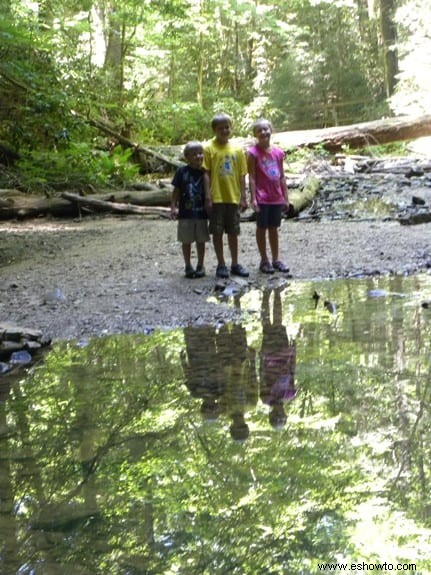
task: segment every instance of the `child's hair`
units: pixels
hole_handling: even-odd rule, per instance
[[[214,131],[218,125],[227,121],[230,125],[231,127],[232,125],[232,119],[226,114],[222,113],[216,115],[212,118],[211,127]]]
[[[273,128],[271,123],[269,120],[262,118],[261,118],[257,120],[252,124],[252,131],[254,135],[256,131],[259,126],[263,124],[267,124],[270,128],[272,134]]]
[[[190,155],[193,150],[199,149],[203,151],[203,145],[201,142],[197,141],[189,141],[185,146],[183,152],[184,157],[186,158]]]

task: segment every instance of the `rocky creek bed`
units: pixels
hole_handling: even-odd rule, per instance
[[[75,221],[44,219],[0,223],[1,250],[0,255],[0,321],[40,331],[45,338],[54,340],[89,337],[120,333],[142,333],[157,328],[168,328],[238,319],[240,312],[222,298],[220,302],[208,301],[209,296],[218,295],[223,288],[214,276],[216,262],[212,246],[208,244],[206,259],[207,277],[188,281],[184,278],[181,251],[176,239],[176,226],[174,222],[137,216],[87,216]],[[412,197],[422,197],[425,210],[431,203],[431,189],[427,175],[417,178],[383,174],[368,176],[360,174],[347,178],[325,176],[315,203],[295,220],[284,220],[280,234],[282,256],[291,268],[292,280],[350,277],[386,274],[411,274],[431,268],[431,224],[400,225],[399,215],[416,208]],[[275,278],[259,274],[254,222],[243,222],[240,243],[240,261],[250,269],[250,279],[234,287],[240,290],[264,287]]]

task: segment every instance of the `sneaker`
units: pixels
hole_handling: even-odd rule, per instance
[[[199,265],[199,263],[196,268],[195,275],[196,278],[201,278],[205,276],[206,274],[205,268],[203,265]]]
[[[225,279],[229,278],[229,272],[226,266],[227,265],[218,265],[216,271],[216,277],[220,278]]]
[[[186,266],[185,269],[185,277],[191,279],[196,277],[196,273],[193,267],[191,266]]]
[[[262,261],[259,268],[260,272],[261,272],[265,274],[273,274],[275,270],[274,269],[274,268],[270,263],[269,261]]]
[[[249,272],[241,264],[238,264],[231,266],[231,272],[234,276],[235,275],[242,277],[247,277],[249,276]]]
[[[278,260],[277,260],[272,263],[273,268],[278,271],[284,273],[288,273],[289,271],[289,269],[282,261]]]

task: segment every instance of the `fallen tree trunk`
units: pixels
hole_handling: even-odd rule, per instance
[[[65,217],[67,218],[79,216],[79,211],[76,205],[72,204],[68,201],[59,197],[49,198],[37,196],[30,196],[26,194],[21,194],[17,191],[12,197],[12,195],[6,200],[2,199],[0,203],[0,220],[22,219],[33,218],[41,216],[50,215],[54,217]]]
[[[115,210],[115,204],[125,205],[144,206],[151,208],[162,208],[161,216],[165,207],[170,205],[171,189],[167,186],[160,188],[154,185],[151,190],[142,192],[124,191],[86,196],[81,196],[77,194],[71,194],[69,198],[64,195],[51,197],[50,198],[25,194],[17,190],[0,190],[0,220],[23,219],[49,215],[56,217],[74,218],[80,216],[80,207],[85,208],[83,200],[87,200],[86,209],[89,209],[92,199],[106,203],[106,212],[110,206],[112,211],[125,211],[120,209]],[[101,203],[99,211],[104,211]],[[149,209],[144,212],[150,214]],[[95,203],[92,208],[97,208]]]
[[[139,192],[134,193],[130,191],[125,191],[110,193],[103,195],[97,195],[98,198],[108,202],[126,203],[141,206],[169,206],[171,201],[172,189],[168,188],[159,189],[154,187],[151,191]],[[87,197],[97,197],[95,196],[84,196]]]
[[[128,139],[101,120],[92,119],[88,119],[80,115],[75,112],[75,114],[92,126],[96,128],[105,134],[111,137],[116,141],[124,148],[128,148],[133,149],[134,153],[133,155],[135,160],[141,167],[143,173],[149,173],[157,171],[154,165],[154,160],[161,164],[166,168],[172,170],[184,165],[184,162],[171,158],[162,153],[145,146],[143,146]]]
[[[337,153],[342,151],[344,147],[352,149],[366,148],[371,146],[382,145],[400,141],[414,140],[420,137],[431,136],[431,114],[417,117],[406,116],[389,118],[350,125],[330,127],[319,129],[276,132],[272,135],[272,143],[287,151],[296,148],[310,148],[321,147],[332,153]],[[158,152],[130,141],[99,120],[85,120],[95,127],[114,138],[124,147],[133,148],[139,156],[140,153],[145,157],[139,162],[145,171],[151,171],[145,159],[151,158],[157,160],[170,169],[183,165],[182,162],[171,158],[168,154],[173,152],[179,157],[182,146],[175,146],[165,147],[165,153]],[[254,144],[254,139],[236,138],[235,142],[239,143],[246,148]]]
[[[89,208],[93,211],[129,214],[150,215],[156,215],[167,218],[170,218],[170,209],[165,207],[150,207],[138,206],[131,204],[112,202],[94,198],[95,197],[82,196],[67,192],[62,193],[63,198],[77,204],[80,207],[85,208]]]
[[[301,212],[311,205],[320,187],[320,182],[318,178],[312,175],[308,175],[304,180],[302,184],[297,188],[288,191],[289,199],[289,203],[290,207],[287,216],[288,218],[295,217]]]
[[[303,147],[312,148],[320,146],[332,153],[340,152],[345,147],[355,149],[401,141],[411,140],[421,137],[431,135],[431,114],[419,117],[403,117],[387,118],[380,120],[352,125],[325,128],[321,129],[302,131],[293,131],[274,133],[271,141],[285,150],[297,147]]]
[[[15,219],[23,219],[49,215],[56,217],[79,217],[83,211],[147,215],[153,215],[163,217],[170,217],[170,206],[172,190],[172,186],[164,184],[162,188],[151,184],[148,191],[130,191],[108,192],[83,196],[79,194],[70,192],[64,192],[60,195],[49,198],[25,194],[16,190],[0,190],[0,220]],[[293,185],[289,192],[289,198],[291,206],[288,217],[293,217],[309,205],[319,189],[319,179],[314,176],[308,176],[298,185]]]

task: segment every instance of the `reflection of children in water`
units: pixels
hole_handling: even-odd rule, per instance
[[[280,290],[273,290],[273,307],[272,312],[273,318],[271,323],[270,297],[272,292],[266,289],[263,293],[261,318],[263,332],[260,363],[260,397],[262,402],[270,406],[269,419],[271,425],[277,429],[284,427],[287,419],[284,407],[285,402],[293,399],[296,395],[294,380],[296,361],[296,352],[295,343],[289,339],[285,327],[282,323],[282,306]]]
[[[201,326],[197,327],[184,328],[184,334],[187,352],[182,352],[181,357],[184,373],[186,377],[186,385],[193,397],[202,399],[201,408],[201,413],[204,419],[209,421],[217,419],[220,412],[219,399],[223,392],[223,379],[217,354],[216,335],[216,328],[212,326]]]
[[[258,390],[254,350],[248,347],[245,328],[241,325],[235,324],[231,325],[224,325],[220,330],[217,337],[218,347],[219,368],[223,374],[224,386],[224,393],[220,401],[223,412],[231,418],[230,431],[233,440],[244,441],[249,435],[249,427],[245,420],[245,414],[257,405],[258,397]]]
[[[217,331],[215,327],[207,326],[185,328],[184,333],[186,348],[181,357],[184,373],[186,377],[186,385],[193,397],[202,399],[201,410],[202,416],[207,420],[214,420],[222,413],[230,418],[230,432],[233,439],[238,440],[245,440],[249,434],[249,428],[244,417],[248,411],[256,406],[258,399],[258,388],[254,350],[248,347],[245,328],[241,325],[235,324],[225,324]]]

